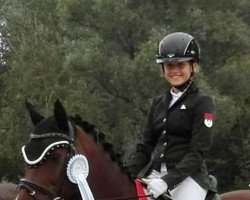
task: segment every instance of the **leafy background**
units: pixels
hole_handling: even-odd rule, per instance
[[[134,149],[135,145],[140,139],[143,126],[147,112],[153,97],[165,91],[168,87],[162,78],[159,66],[155,62],[158,43],[166,34],[177,31],[187,32],[194,36],[200,43],[202,56],[201,67],[201,72],[196,78],[200,85],[213,99],[217,108],[216,127],[213,145],[208,162],[210,173],[218,178],[220,192],[238,189],[247,189],[250,182],[250,89],[249,85],[250,69],[250,38],[249,34],[250,16],[249,12],[250,4],[248,0],[235,1],[231,0],[209,0],[205,1],[193,0],[177,0],[173,1],[163,0],[57,0],[0,0],[0,92],[0,179],[4,181],[17,182],[23,174],[24,165],[20,149],[28,138],[33,128],[24,106],[25,99],[29,100],[36,108],[46,115],[51,115],[54,101],[58,98],[62,101],[68,112],[81,114],[83,118],[93,123],[108,136],[117,150],[121,152],[125,161]]]

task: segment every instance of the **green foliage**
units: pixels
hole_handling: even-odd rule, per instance
[[[240,112],[236,112],[233,110],[231,110],[232,106],[230,106],[230,112],[234,112],[235,120],[231,123],[233,124],[232,128],[228,131],[227,136],[229,149],[227,150],[234,156],[232,157],[237,159],[237,161],[234,165],[239,171],[235,175],[235,179],[236,187],[241,188],[248,184],[249,180],[249,162],[250,158],[249,149],[249,142],[250,130],[249,126],[250,114],[249,110],[250,102],[250,91],[248,82],[248,77],[250,76],[249,61],[249,55],[245,56],[235,57],[228,59],[227,63],[216,71],[216,75],[215,84],[222,94],[229,96],[237,103],[237,107]],[[233,160],[230,161],[233,162]]]
[[[16,0],[10,1],[2,0],[0,11],[1,20],[5,20],[7,24],[5,31],[9,35],[4,36],[8,46],[11,50],[6,60],[9,70],[0,76],[1,99],[0,122],[0,178],[16,182],[23,173],[22,159],[20,149],[33,129],[24,106],[24,100],[28,99],[38,109],[46,115],[50,115],[53,102],[58,98],[62,101],[68,112],[81,114],[85,119],[93,123],[108,136],[114,144],[116,149],[122,152],[125,160],[140,139],[147,111],[154,96],[165,91],[168,87],[161,77],[161,67],[155,64],[155,56],[157,52],[158,43],[165,34],[175,31],[181,31],[188,32],[196,37],[200,44],[202,51],[201,74],[196,78],[202,88],[213,98],[217,110],[214,142],[209,162],[211,173],[217,176],[219,180],[220,191],[225,191],[237,188],[246,188],[249,180],[250,162],[249,125],[250,115],[249,111],[250,93],[247,79],[250,75],[249,64],[249,1],[211,0],[207,1],[191,0],[184,1],[118,0],[24,0]]]

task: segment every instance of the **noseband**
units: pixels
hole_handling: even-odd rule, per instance
[[[20,180],[18,188],[20,190],[21,188],[25,188],[28,193],[32,198],[33,199],[37,199],[36,196],[36,190],[44,194],[50,198],[52,200],[63,200],[63,198],[59,197],[51,191],[48,189],[42,186],[27,179],[24,178]]]
[[[50,200],[61,200],[65,199],[56,195],[56,194],[45,187],[38,184],[25,178],[21,178],[18,186],[18,190],[20,190],[22,188],[26,189],[26,190],[31,197],[35,200],[40,200],[36,198],[37,191],[38,191],[49,197]],[[48,133],[41,135],[36,135],[32,134],[31,133],[30,138],[37,139],[52,137],[59,137],[67,140],[69,143],[68,147],[69,153],[67,153],[68,157],[68,159],[65,159],[64,165],[64,167],[66,171],[67,162],[70,158],[76,154],[76,150],[73,143],[74,143],[74,132],[71,123],[69,124],[70,129],[69,134],[70,132],[70,136],[68,136],[58,133],[59,134],[51,133],[53,134]],[[66,173],[65,171],[65,175],[66,177]]]

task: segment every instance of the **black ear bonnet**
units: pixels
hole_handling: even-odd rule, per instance
[[[25,162],[29,165],[36,165],[40,163],[45,160],[47,155],[56,148],[60,148],[65,147],[70,145],[74,142],[76,127],[73,121],[69,120],[60,102],[56,102],[54,110],[54,116],[49,117],[47,118],[43,118],[34,110],[33,106],[28,108],[32,104],[26,105],[28,110],[31,117],[31,119],[35,127],[33,131],[30,135],[30,138],[26,145],[22,147],[22,152]]]

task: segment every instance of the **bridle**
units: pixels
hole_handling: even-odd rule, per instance
[[[36,198],[37,191],[44,194],[50,198],[48,199],[55,200],[63,200],[63,198],[61,197],[59,197],[54,193],[48,189],[38,184],[27,179],[24,178],[20,180],[18,188],[20,191],[20,188],[25,188],[28,193],[34,200],[38,198]]]
[[[66,176],[67,176],[65,171],[65,177],[63,182],[61,185],[59,192],[54,192],[43,186],[37,183],[26,178],[24,178],[20,179],[19,184],[17,189],[20,190],[21,188],[25,189],[27,193],[31,196],[33,200],[45,200],[43,199],[39,199],[37,196],[38,192],[43,194],[49,198],[49,200],[64,200],[64,198],[57,195],[58,194],[60,194],[64,184],[66,180],[68,180]],[[67,139],[65,140],[69,141],[68,148],[67,158],[65,158],[64,166],[65,170],[68,162],[72,156],[76,155],[76,149],[74,145],[74,139],[76,128],[74,130],[73,127],[70,122],[70,136],[64,135],[66,134],[56,133],[47,133],[40,135],[36,135],[32,134],[30,135],[30,139],[39,139],[53,137]],[[151,193],[150,195],[136,196],[123,197],[104,199],[99,199],[102,200],[128,200],[144,198],[148,197],[152,197]],[[34,166],[29,166],[32,167]]]
[[[74,145],[74,141],[75,131],[76,128],[74,129],[70,121],[69,123],[69,136],[59,133],[47,133],[40,135],[36,135],[32,134],[30,135],[30,139],[36,139],[49,138],[53,137],[66,139],[69,143],[67,146],[68,151],[64,163],[64,165],[63,169],[65,169],[65,177],[63,182],[58,193],[59,194],[60,194],[62,187],[64,183],[67,179],[66,174],[66,170],[67,164],[70,158],[76,154],[76,149]],[[31,197],[35,200],[39,200],[36,196],[38,192],[43,194],[47,196],[51,200],[63,200],[64,198],[59,196],[54,192],[41,185],[30,180],[26,178],[22,178],[19,182],[18,189],[19,191],[23,187]],[[50,150],[54,150],[55,148],[54,147]],[[63,145],[62,147],[67,147]]]

